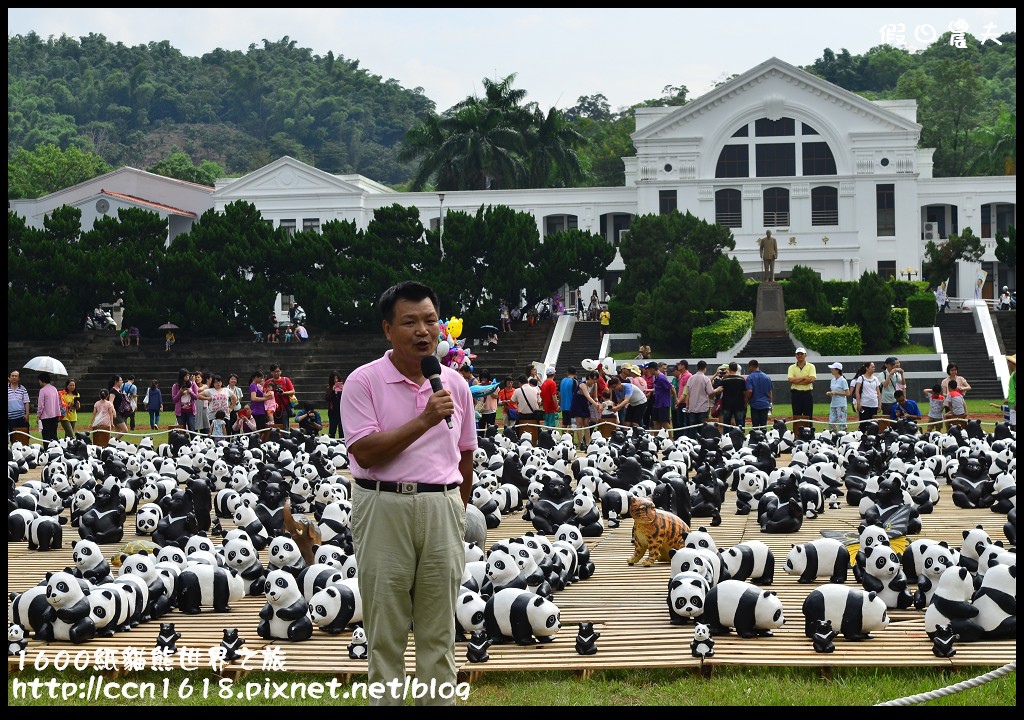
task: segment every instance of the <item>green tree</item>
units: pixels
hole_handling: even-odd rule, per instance
[[[846,322],[860,326],[864,345],[864,351],[882,351],[890,349],[893,343],[892,328],[889,318],[895,296],[891,285],[875,272],[865,272],[858,283],[851,288],[846,313]]]
[[[81,150],[73,146],[63,150],[52,144],[46,143],[36,147],[34,151],[18,149],[9,160],[8,166],[9,186],[9,199],[30,199],[44,196],[109,172],[113,169],[98,156]]]
[[[927,241],[925,251],[925,260],[923,264],[924,279],[928,282],[929,288],[935,288],[953,274],[959,261],[979,262],[984,254],[984,248],[980,238],[974,235],[972,230],[968,227],[960,234],[952,234],[943,242]]]
[[[194,165],[192,160],[187,153],[175,149],[168,157],[147,170],[152,173],[185,181],[206,185],[212,187],[218,178],[223,177],[225,173],[223,167],[216,163],[208,160],[203,160],[198,166]]]
[[[807,319],[813,322],[823,324],[831,324],[833,312],[824,289],[823,280],[818,272],[806,266],[796,265],[793,269],[786,288],[786,298],[787,306],[791,308],[798,308],[803,307],[807,309]]]
[[[997,231],[995,239],[996,244],[995,253],[997,260],[1002,264],[1010,268],[1015,268],[1016,264],[1016,251],[1015,226],[1009,226],[1008,232]]]
[[[713,293],[715,281],[712,274],[698,271],[699,260],[695,252],[687,246],[676,246],[664,266],[664,271],[651,291],[644,290],[637,294],[634,307],[634,318],[638,328],[643,328],[652,342],[672,348],[687,347],[694,327],[704,321],[704,312]]]

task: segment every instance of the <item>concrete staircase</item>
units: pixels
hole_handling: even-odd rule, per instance
[[[741,351],[737,354],[737,358],[745,362],[751,359],[761,360],[770,357],[795,357],[795,346],[788,335],[774,336],[762,336],[754,334]]]
[[[994,324],[1001,349],[1004,354],[1015,354],[1016,350],[1016,310],[1009,311],[996,311],[990,314],[994,320]]]
[[[1003,398],[1002,388],[994,369],[993,363],[987,352],[983,335],[976,331],[973,314],[969,313],[939,313],[935,321],[941,332],[943,345],[950,362],[956,363],[960,374],[970,382],[972,389],[968,396],[972,398],[997,399]]]
[[[573,367],[577,370],[578,376],[582,379],[585,375],[582,369],[582,360],[587,359],[600,360],[601,338],[600,323],[592,321],[578,321],[574,324],[571,336],[563,342],[559,350],[556,370],[558,378],[564,377],[568,367]]]

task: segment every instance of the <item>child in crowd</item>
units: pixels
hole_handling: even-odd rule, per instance
[[[948,385],[949,392],[943,401],[943,408],[947,418],[946,431],[955,426],[964,426],[968,416],[965,399],[963,395],[958,389],[957,380],[949,380]]]
[[[93,413],[90,424],[90,430],[103,430],[110,431],[113,427],[116,413],[113,404],[109,398],[110,394],[108,389],[100,389],[98,399],[94,404]]]
[[[228,433],[227,416],[225,410],[218,410],[215,415],[214,419],[211,423],[210,432],[211,436],[217,438],[227,437]]]
[[[255,432],[257,428],[256,422],[252,415],[251,409],[247,403],[241,407],[237,412],[237,416],[232,428],[235,434],[240,434],[244,433]]]
[[[941,383],[935,383],[931,389],[925,389],[924,394],[929,400],[929,408],[927,417],[927,421],[931,426],[931,430],[940,425],[943,421],[943,404],[945,399],[942,393]]]

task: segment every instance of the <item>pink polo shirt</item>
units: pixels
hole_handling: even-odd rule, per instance
[[[41,419],[50,419],[56,417],[60,418],[60,404],[58,396],[58,391],[52,383],[48,383],[40,388],[37,406],[37,416]]]
[[[392,482],[414,482],[443,484],[462,483],[462,476],[458,467],[462,451],[473,451],[478,447],[474,407],[470,386],[455,369],[441,365],[441,380],[443,387],[452,393],[455,404],[451,430],[444,421],[436,424],[414,442],[396,459],[367,469],[360,467],[353,454],[348,455],[353,478]],[[341,408],[346,444],[351,445],[370,434],[397,429],[423,412],[433,391],[428,380],[418,386],[399,372],[390,359],[391,349],[383,357],[358,368],[349,375],[342,396]]]

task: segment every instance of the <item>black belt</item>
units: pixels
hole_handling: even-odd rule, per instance
[[[426,483],[376,481],[363,479],[355,479],[357,485],[365,489],[373,491],[392,492],[402,494],[415,494],[425,492],[445,492],[459,487],[459,483],[453,483],[445,485]]]

